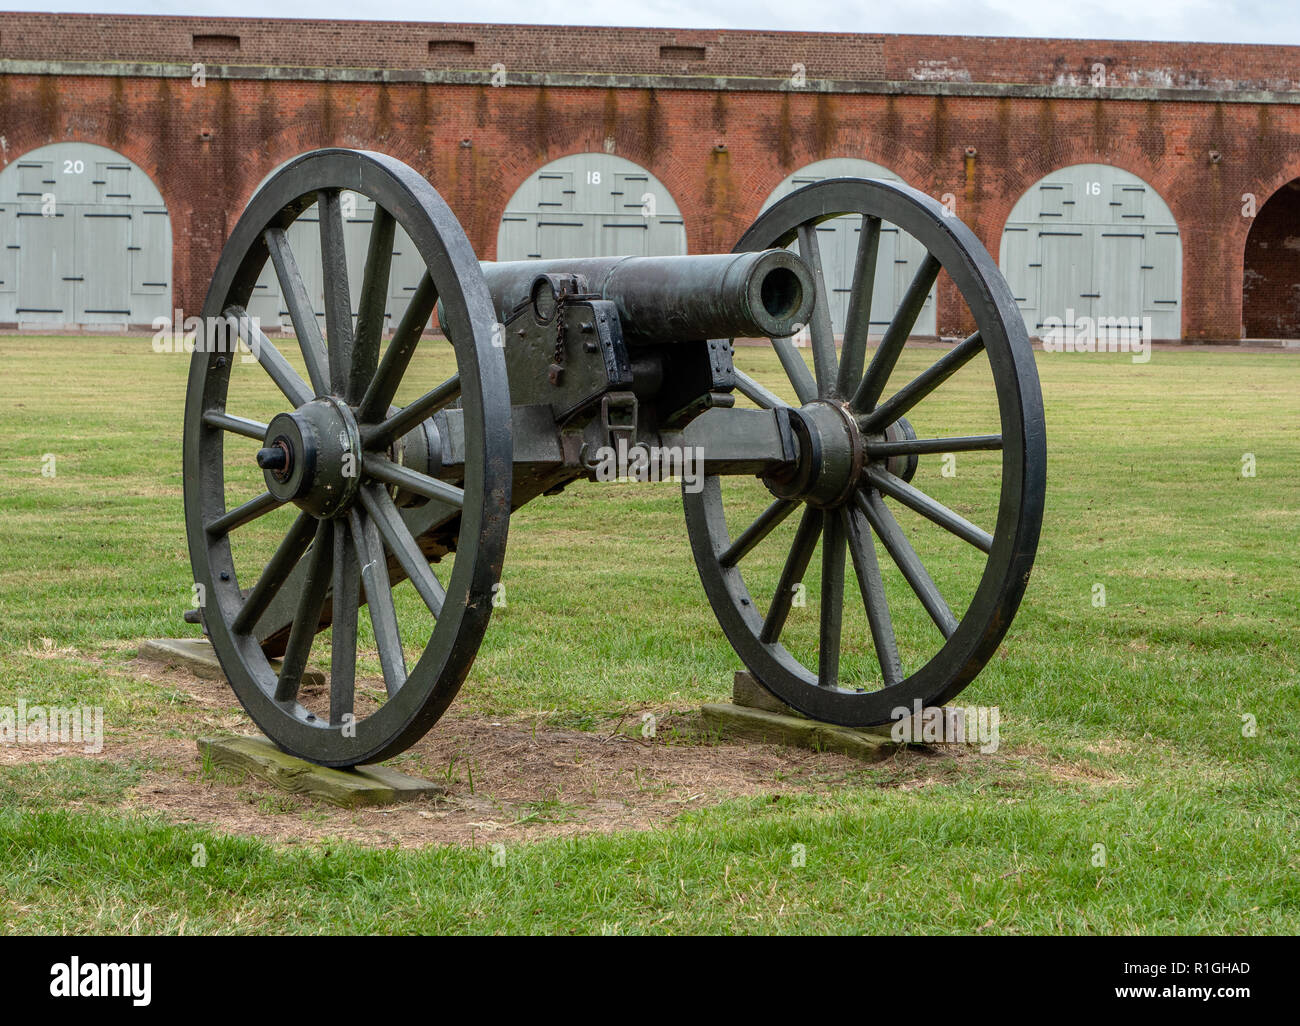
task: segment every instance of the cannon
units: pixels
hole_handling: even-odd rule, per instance
[[[973,680],[1000,646],[1027,586],[1044,509],[1045,443],[1042,400],[1031,347],[1013,294],[972,231],[929,196],[897,182],[844,178],[813,183],[774,203],[726,254],[480,263],[454,214],[422,175],[382,154],[328,148],[289,162],[251,200],[218,259],[204,307],[205,339],[191,357],[183,437],[186,532],[203,624],[233,690],[257,726],[287,753],[338,768],[388,759],[421,738],[448,707],[472,666],[496,603],[512,511],[579,480],[606,480],[609,455],[695,454],[699,473],[683,483],[686,531],[706,597],[738,658],[767,690],[810,717],[854,727],[890,722],[900,708],[943,704]],[[908,340],[940,274],[966,305],[975,330],[913,373],[897,374]],[[914,483],[924,460],[985,457],[970,478],[996,522],[975,524],[972,504],[941,501]],[[266,261],[271,261],[298,341],[300,373],[246,312]],[[828,224],[854,214],[858,219],[840,344],[818,236]],[[924,248],[894,310],[871,309],[889,232],[904,232]],[[309,209],[319,219],[325,309],[315,310],[286,230]],[[396,226],[400,226],[426,270],[383,343]],[[341,198],[346,190],[373,199],[376,208],[356,292],[349,276]],[[921,411],[947,430],[949,408],[935,390],[971,367],[973,384],[950,407],[988,420],[988,429],[964,436],[915,430]],[[432,621],[427,642],[409,665],[394,589],[408,581]],[[358,689],[358,632],[362,608],[367,609],[384,688]],[[436,344],[450,371],[440,381],[403,384],[418,348]],[[328,685],[303,686],[315,639],[328,628]],[[743,339],[759,339],[781,381],[742,369]],[[246,542],[279,509],[293,520],[250,556]],[[261,399],[240,405],[249,372],[260,376]],[[236,333],[240,357],[217,337],[217,324]],[[902,628],[900,594],[919,611]]]

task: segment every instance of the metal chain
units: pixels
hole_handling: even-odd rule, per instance
[[[556,338],[553,356],[553,363],[562,369],[565,363],[566,351],[565,343],[566,339],[565,297],[562,292],[557,299],[556,318]]]

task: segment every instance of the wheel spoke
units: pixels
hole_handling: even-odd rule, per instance
[[[263,234],[310,379],[317,395],[329,393],[329,379],[325,342],[296,259],[284,230],[278,227],[270,227]]]
[[[231,624],[232,630],[237,633],[243,633],[252,629],[285,582],[312,540],[316,529],[316,520],[309,514],[303,511],[298,517],[265,567],[257,583],[247,596]]]
[[[760,641],[771,644],[777,640],[789,614],[796,587],[801,583],[816,546],[822,522],[822,513],[810,506],[806,506],[795,536],[794,543],[788,555],[772,602],[760,633]]]
[[[365,447],[384,448],[397,438],[405,434],[439,410],[455,401],[461,394],[459,374],[456,374],[431,390],[378,425],[362,428],[362,440]]]
[[[334,576],[332,593],[330,703],[330,726],[342,725],[344,714],[354,714],[358,608],[360,604],[360,584],[357,550],[348,531],[342,525],[334,534]]]
[[[391,498],[384,488],[368,485],[361,488],[359,494],[363,505],[419,595],[436,619],[441,613],[447,595],[404,522]]]
[[[362,515],[355,506],[349,512],[349,521],[359,558],[363,585],[384,677],[387,694],[392,697],[406,682],[407,672],[388,570],[386,555],[379,532],[372,518]]]
[[[352,308],[345,248],[340,189],[325,189],[317,193],[324,290],[324,299],[329,372],[331,390],[338,395],[344,395],[350,378],[353,355],[353,337]]]
[[[261,494],[219,517],[207,526],[208,533],[214,537],[219,537],[284,505],[284,501],[276,498],[268,491]]]
[[[1003,436],[999,435],[957,436],[945,438],[915,439],[903,439],[895,441],[865,442],[865,448],[868,459],[877,459],[900,455],[1001,450]]]
[[[805,404],[817,398],[817,386],[803,358],[794,347],[790,338],[774,338],[772,341],[774,349],[796,393],[800,404]]]
[[[941,269],[941,263],[931,254],[927,253],[906,291],[898,309],[886,330],[862,380],[850,402],[851,409],[857,413],[868,412],[874,408],[882,393]]]
[[[268,429],[268,425],[263,423],[213,410],[208,410],[204,415],[203,420],[206,425],[258,440],[263,440]]]
[[[945,639],[949,638],[956,630],[957,620],[894,517],[875,492],[858,492],[857,501],[872,528],[881,539],[890,555]]]
[[[798,227],[797,233],[800,256],[804,259],[813,275],[815,298],[809,326],[818,396],[824,398],[832,397],[836,386],[838,365],[828,295],[818,240],[816,223],[809,222]]]
[[[821,599],[818,674],[818,685],[824,688],[834,688],[838,685],[845,574],[845,532],[840,516],[832,510],[823,513]]]
[[[867,523],[859,510],[851,504],[841,508],[840,512],[862,599],[865,607],[885,687],[897,685],[903,678],[902,666],[874,546]]]
[[[863,216],[850,292],[849,303],[841,351],[836,393],[839,398],[850,395],[862,377],[869,334],[881,225],[881,218],[869,216]]]
[[[870,484],[884,494],[892,497],[921,515],[985,552],[991,551],[993,541],[992,536],[933,498],[908,483],[885,470],[869,466],[867,472]]]
[[[356,402],[362,398],[376,372],[387,304],[396,221],[383,207],[376,204],[359,298],[352,367],[346,395],[350,402]]]
[[[363,471],[383,482],[405,489],[414,493],[459,509],[464,507],[465,494],[463,489],[402,466],[382,457],[367,453],[363,458]]]
[[[723,567],[733,567],[778,525],[783,522],[798,505],[796,501],[779,499],[769,505],[765,510],[731,545],[718,559]]]
[[[743,372],[737,369],[734,373],[734,378],[737,390],[764,409],[775,409],[783,407],[788,407],[788,403]]]
[[[333,564],[333,520],[321,520],[317,526],[314,542],[308,556],[307,566],[282,663],[274,698],[280,702],[296,699],[315,636],[318,632],[322,610],[329,590]]]
[[[394,332],[377,370],[367,388],[359,407],[358,417],[364,423],[371,423],[386,415],[425,327],[429,323],[438,295],[427,272],[421,280]]]
[[[224,316],[237,322],[239,336],[287,399],[296,407],[303,405],[315,398],[315,394],[285,359],[275,346],[253,322],[243,307],[232,305],[225,309]]]
[[[908,412],[972,359],[984,350],[984,343],[978,331],[968,337],[943,357],[860,420],[860,426],[864,432],[880,431]]]

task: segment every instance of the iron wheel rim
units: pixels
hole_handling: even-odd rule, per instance
[[[812,226],[847,213],[892,223],[916,239],[952,278],[975,319],[996,385],[1003,457],[998,513],[988,558],[968,608],[931,658],[897,683],[870,691],[819,685],[819,677],[779,642],[762,640],[764,621],[737,565],[723,566],[720,558],[732,548],[719,476],[709,476],[699,492],[683,491],[688,532],[700,577],[721,628],[743,663],[763,686],[794,708],[817,719],[855,727],[878,725],[897,719],[897,709],[943,705],[970,683],[993,655],[1009,627],[1025,591],[1036,550],[1044,504],[1046,452],[1042,399],[1032,349],[1013,296],[993,260],[971,230],[930,197],[901,183],[858,179],[831,179],[807,186],[766,210],[735,246],[735,252],[789,245],[801,226]],[[867,544],[874,549],[877,531],[867,534]]]
[[[223,462],[224,432],[206,421],[212,411],[224,411],[231,364],[216,352],[195,352],[191,362],[184,434],[186,528],[195,580],[205,591],[204,619],[216,653],[237,697],[255,723],[282,749],[325,766],[347,766],[380,761],[402,751],[424,735],[451,702],[472,665],[493,608],[492,595],[502,568],[510,508],[511,457],[510,408],[503,351],[492,343],[496,316],[474,252],[454,215],[428,182],[405,164],[381,154],[332,148],[307,154],[286,165],[253,198],[222,251],[203,310],[205,325],[223,317],[233,306],[245,309],[269,253],[266,231],[289,224],[319,196],[348,189],[376,202],[376,224],[381,212],[405,230],[423,260],[457,364],[465,444],[464,480],[454,567],[428,643],[403,682],[376,711],[348,725],[328,723],[296,701],[275,697],[279,680],[252,629],[238,631],[233,624],[244,601],[226,533],[215,539],[209,531],[215,514],[227,507]],[[365,477],[371,461],[367,451],[359,452]],[[372,476],[359,487],[380,491]],[[349,531],[336,516],[334,533]]]

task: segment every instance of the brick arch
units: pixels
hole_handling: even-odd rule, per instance
[[[1170,194],[1177,196],[1177,191],[1168,187],[1162,189],[1152,180],[1158,176],[1150,173],[1148,161],[1104,160],[1094,156],[1090,159],[1063,164],[1036,178],[1016,194],[1009,191],[1005,199],[1010,201],[1009,206],[1004,206],[1005,214],[999,211],[1000,222],[996,238],[990,233],[988,250],[1001,267],[1003,245],[1007,238],[1007,226],[1011,221],[1011,215],[1020,203],[1028,199],[1035,188],[1048,178],[1069,170],[1090,165],[1108,168],[1130,175],[1148,189],[1164,206],[1178,234],[1176,251],[1179,271],[1177,321],[1166,327],[1177,334],[1158,334],[1158,338],[1183,337],[1186,314],[1189,272],[1188,247],[1184,225],[1196,220],[1189,212],[1181,218]],[[1016,275],[1009,268],[1005,273],[1010,281]],[[1141,164],[1148,164],[1147,174],[1142,174]],[[1027,324],[1030,334],[1035,334],[1032,326]],[[1059,317],[1060,311],[1049,311]],[[1026,220],[1022,214],[1021,225]],[[1139,309],[1145,313],[1146,306]]]
[[[1244,338],[1300,338],[1300,255],[1291,247],[1300,232],[1300,193],[1287,194],[1288,186],[1300,182],[1300,169],[1294,177],[1283,180],[1267,197],[1258,201],[1254,218],[1239,218],[1248,225],[1241,247],[1241,318]]]
[[[486,225],[484,231],[490,227],[490,238],[481,250],[476,246],[482,259],[497,259],[497,230],[509,203],[532,175],[542,168],[566,158],[590,153],[618,157],[635,164],[652,175],[662,184],[683,217],[687,235],[689,252],[699,252],[691,243],[691,220],[681,197],[685,194],[680,166],[674,158],[667,162],[673,174],[665,175],[663,160],[657,166],[625,151],[620,151],[617,144],[613,153],[606,153],[603,134],[599,146],[574,147],[570,144],[556,146],[540,158],[525,159],[517,158],[502,162],[502,173],[491,202],[484,205]],[[678,188],[674,187],[669,177],[678,178]]]
[[[94,132],[73,132],[61,137],[25,131],[21,127],[16,131],[11,123],[4,133],[7,144],[0,165],[0,172],[42,147],[59,143],[79,143],[98,146],[118,154],[142,170],[161,196],[171,218],[173,237],[177,234],[177,213],[180,201],[169,195],[168,183],[154,154],[154,147],[137,140],[128,141],[126,145],[110,143],[107,136]]]
[[[1186,334],[1190,307],[1189,296],[1195,296],[1193,278],[1198,255],[1198,245],[1194,233],[1189,234],[1186,227],[1204,221],[1203,208],[1189,209],[1185,190],[1179,187],[1178,170],[1152,158],[1150,154],[1129,139],[1112,141],[1112,148],[1102,153],[1088,145],[1058,146],[1047,152],[1017,163],[1015,178],[1011,177],[1010,168],[1004,169],[1001,180],[1002,190],[982,212],[977,224],[971,225],[996,262],[1007,221],[1016,204],[1039,182],[1050,175],[1083,164],[1103,164],[1132,174],[1153,190],[1169,210],[1178,229],[1182,255],[1179,306],[1180,336]]]
[[[94,147],[94,158],[86,151],[85,177],[94,179],[91,169],[94,159],[126,162],[143,174],[157,197],[149,196],[146,203],[135,197],[128,202],[142,209],[156,209],[159,202],[166,211],[166,235],[154,240],[170,258],[165,281],[157,284],[166,291],[137,290],[129,281],[120,297],[128,308],[112,307],[127,319],[120,322],[98,322],[95,315],[107,313],[83,308],[84,300],[62,307],[67,324],[116,323],[137,327],[170,315],[183,292],[177,256],[186,222],[185,207],[178,209],[176,196],[157,161],[151,158],[156,148],[141,144],[140,140],[118,137],[81,126],[59,135],[24,125],[16,131],[7,124],[0,175],[15,169],[17,164],[50,146]],[[77,235],[72,245],[54,244],[47,252],[64,274],[79,266],[84,275],[75,280],[95,281],[93,268],[105,266],[87,259],[95,251]],[[152,236],[152,228],[133,217],[126,244],[138,243]],[[74,213],[79,203],[115,204],[125,197],[101,197],[91,200],[88,194],[71,201]],[[111,261],[119,270],[128,256],[123,252]],[[60,184],[39,187],[59,196]],[[156,218],[148,218],[149,225],[158,223]],[[64,299],[73,299],[72,292],[67,292]]]
[[[757,219],[763,205],[771,194],[785,179],[811,165],[828,159],[848,159],[865,160],[879,165],[902,178],[905,184],[913,184],[914,180],[890,161],[875,158],[875,150],[869,148],[865,151],[848,145],[835,147],[812,159],[796,163],[793,168],[788,170],[759,161],[751,169],[746,176],[742,190],[748,201],[747,209],[751,216],[744,220],[745,228]]]
[[[1195,212],[1180,210],[1176,201],[1180,191],[1172,187],[1176,181],[1174,173],[1165,173],[1144,153],[1135,147],[1122,145],[1117,152],[1103,153],[1081,148],[1025,166],[1013,178],[1009,169],[1003,169],[1000,176],[1001,194],[982,204],[981,218],[971,226],[992,254],[995,250],[1013,208],[1033,186],[1048,176],[1081,164],[1102,164],[1125,171],[1137,177],[1154,190],[1169,208],[1180,231],[1185,223],[1194,223],[1199,219]]]
[[[1284,163],[1265,178],[1257,180],[1256,188],[1242,190],[1254,193],[1256,200],[1256,215],[1288,184],[1300,178],[1300,157],[1289,163]],[[1247,219],[1240,216],[1240,194],[1238,194],[1238,204],[1235,210],[1237,216],[1235,220],[1240,231],[1240,254],[1244,263],[1245,250],[1250,232],[1254,225],[1254,219]]]

